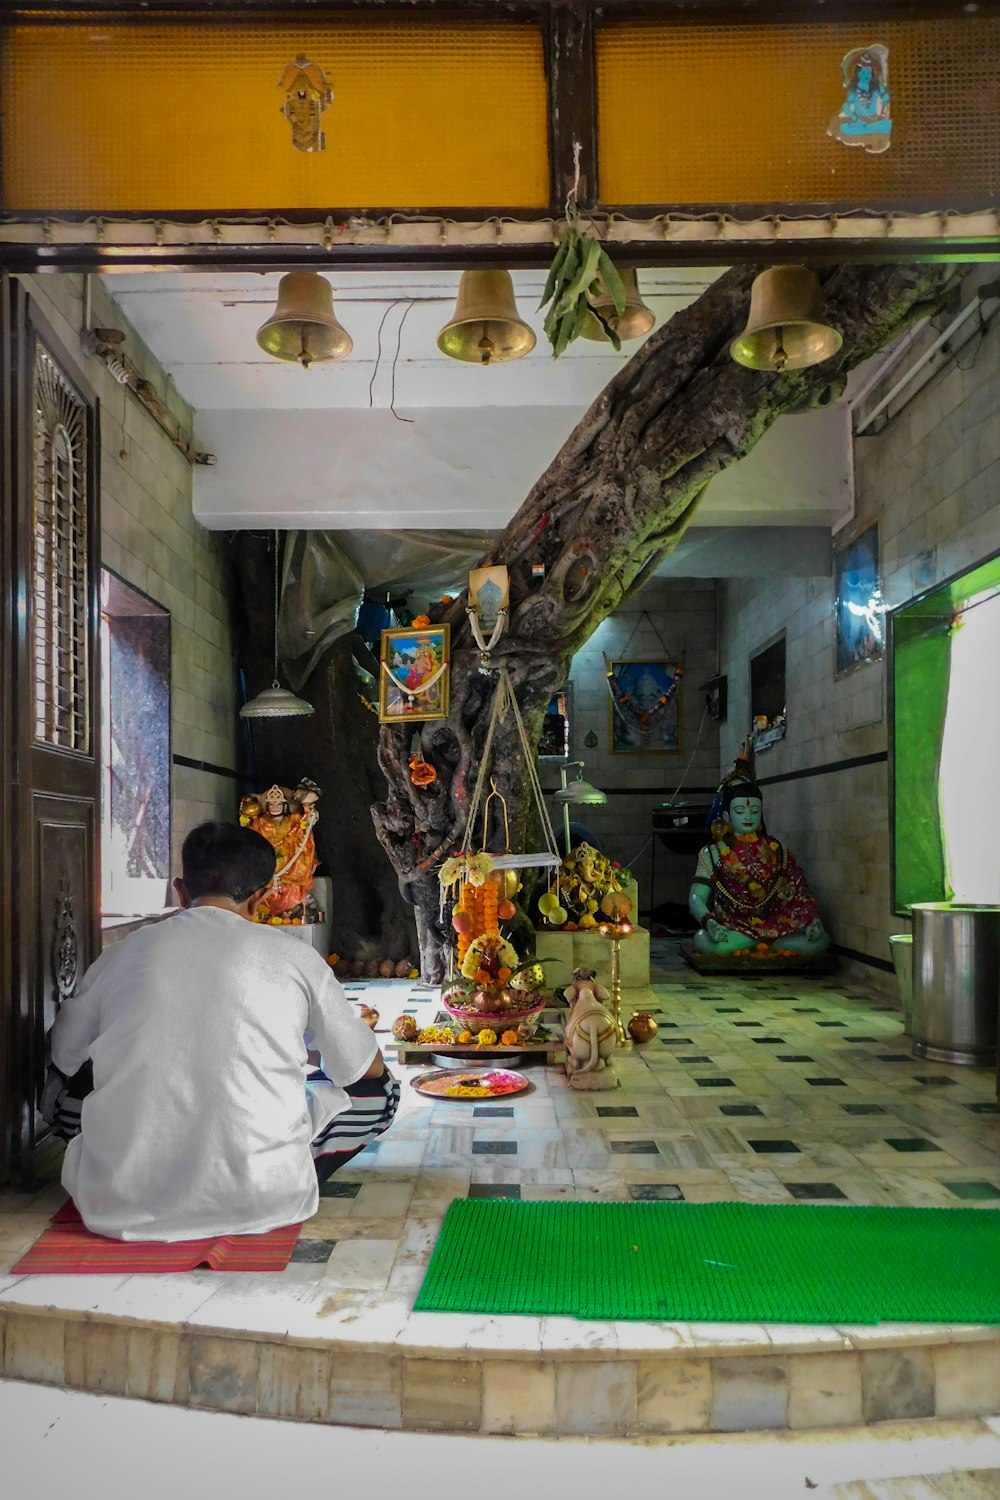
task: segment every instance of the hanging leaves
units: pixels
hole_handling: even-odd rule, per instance
[[[568,222],[550,267],[539,308],[550,304],[544,323],[544,329],[557,359],[582,332],[588,317],[593,315],[601,323],[615,349],[620,351],[621,341],[608,320],[595,312],[589,299],[602,295],[605,290],[611,296],[617,315],[624,311],[625,291],[618,271],[598,240],[581,234],[578,221],[572,217]]]

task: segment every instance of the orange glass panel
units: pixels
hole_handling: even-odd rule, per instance
[[[532,25],[429,22],[411,19],[290,24],[70,24],[10,27],[2,34],[3,174],[5,209],[51,211],[252,210],[544,206],[548,196],[546,95],[540,30]],[[278,83],[288,63],[302,52],[325,70],[335,98],[323,117],[327,149],[313,154],[294,149]]]
[[[787,25],[608,24],[598,32],[600,195],[606,204],[731,204],[836,203],[886,205],[903,201],[951,202],[963,195],[986,207],[1000,190],[1000,20],[970,17],[960,21]],[[840,61],[849,50],[878,42],[888,45],[893,124],[890,150],[876,156],[828,137],[827,127],[844,102]]]

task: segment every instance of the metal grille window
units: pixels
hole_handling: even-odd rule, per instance
[[[32,578],[34,617],[34,710],[36,739],[47,744],[86,753],[90,752],[90,659],[88,621],[87,438],[86,407],[41,343],[36,345],[34,369],[33,524]]]

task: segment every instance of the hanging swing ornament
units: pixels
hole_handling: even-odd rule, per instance
[[[502,664],[475,787],[470,799],[460,853],[446,860],[439,870],[442,924],[446,898],[454,901],[453,925],[458,935],[458,960],[460,968],[471,946],[480,936],[492,934],[499,920],[506,920],[500,889],[508,903],[518,886],[516,871],[531,868],[549,868],[550,888],[542,899],[549,906],[548,919],[558,925],[568,917],[559,900],[560,857],[553,827],[547,810],[536,763],[506,665]],[[491,767],[496,730],[512,716],[525,770],[525,779],[534,800],[545,849],[520,853],[511,852],[506,803],[497,786]],[[504,852],[496,854],[487,853],[491,804],[497,799],[504,829]],[[479,828],[481,852],[472,852]],[[481,889],[489,899],[469,898]]]
[[[491,654],[506,630],[509,616],[509,574],[506,566],[494,566],[471,570],[469,576],[469,600],[466,611],[472,635],[480,652],[480,673],[488,674],[492,669]]]

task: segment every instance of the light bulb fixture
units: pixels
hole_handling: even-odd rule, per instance
[[[279,596],[278,557],[278,533],[274,532],[274,575],[273,678],[271,687],[262,691],[240,708],[240,717],[245,719],[258,718],[279,718],[311,715],[314,711],[313,706],[287,689],[281,687],[278,678],[278,618]]]
[[[553,801],[561,803],[563,808],[563,826],[566,856],[570,853],[570,805],[604,805],[608,802],[606,794],[582,778],[583,761],[575,761],[560,766],[561,787],[552,794]],[[570,782],[567,773],[571,770],[576,770],[578,775]]]

